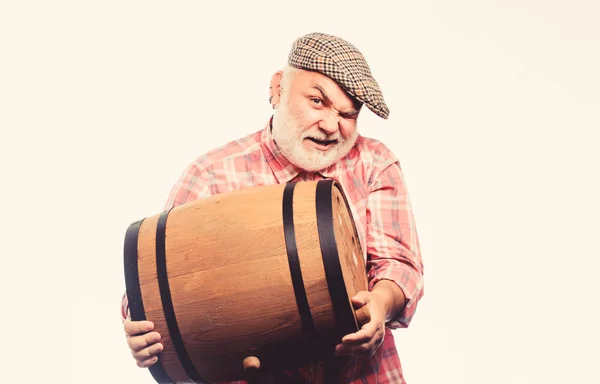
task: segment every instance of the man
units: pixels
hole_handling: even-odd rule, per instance
[[[423,267],[414,220],[399,161],[383,143],[358,135],[357,119],[364,103],[373,112],[386,120],[389,113],[381,92],[362,54],[352,45],[341,38],[320,33],[312,33],[295,40],[289,55],[287,67],[273,75],[270,85],[270,101],[275,111],[265,128],[201,156],[186,169],[172,190],[165,209],[207,196],[260,185],[332,178],[340,182],[348,198],[364,252],[370,291],[359,292],[352,300],[356,307],[367,306],[372,319],[357,332],[345,336],[335,348],[335,354],[347,358],[339,373],[339,383],[405,383],[391,330],[409,325],[423,292]],[[155,363],[162,348],[158,332],[152,332],[153,324],[147,321],[133,322],[126,318],[128,302],[124,296],[123,305],[124,328],[133,355],[139,367],[148,367]],[[315,364],[299,370],[301,377],[306,383],[323,382],[323,365]]]

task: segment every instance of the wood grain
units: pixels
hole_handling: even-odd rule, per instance
[[[324,348],[320,341],[307,339],[303,332],[290,273],[282,217],[282,200],[285,184],[251,188],[201,199],[171,209],[166,224],[166,258],[168,278],[173,306],[184,345],[198,373],[208,381],[225,381],[244,378],[245,367],[265,373],[304,363],[323,356]],[[316,207],[316,182],[301,182],[295,186],[293,204],[294,229],[299,261],[310,311],[317,331],[325,337],[336,327],[320,249]],[[167,328],[157,281],[155,246],[156,226],[159,214],[146,219],[142,225],[138,242],[140,280],[146,315],[163,337],[164,351],[159,356],[168,374],[177,382],[186,382],[187,376],[176,354]],[[351,215],[336,182],[333,186],[333,225],[344,281],[349,297],[367,288],[363,257]],[[360,325],[355,315],[357,330]]]
[[[156,228],[158,220],[158,214],[144,220],[140,228],[138,240],[138,262],[140,285],[144,307],[146,314],[146,319],[154,323],[154,331],[158,332],[161,336],[161,344],[163,344],[163,350],[159,355],[159,359],[166,372],[173,381],[177,383],[189,382],[189,378],[180,362],[175,350],[167,325],[160,296],[157,276],[155,243],[156,235]]]

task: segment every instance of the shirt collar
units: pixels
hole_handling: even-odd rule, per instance
[[[288,183],[302,173],[305,173],[310,179],[314,174],[319,175],[325,178],[330,178],[337,179],[339,171],[339,161],[324,170],[313,172],[306,171],[289,162],[281,152],[281,151],[273,139],[271,131],[273,117],[271,116],[261,135],[261,145],[267,161],[275,176],[279,183]]]

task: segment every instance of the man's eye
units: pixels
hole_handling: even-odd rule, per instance
[[[323,103],[321,99],[317,98],[312,98],[311,101],[316,104],[319,105],[321,105]]]

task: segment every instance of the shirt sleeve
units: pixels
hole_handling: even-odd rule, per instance
[[[166,203],[164,209],[165,210],[193,201],[201,197],[205,197],[211,194],[208,184],[204,180],[203,176],[196,163],[192,163],[186,168],[172,188],[169,195]]]
[[[127,318],[129,314],[128,300],[126,292],[124,292],[122,297],[121,304],[121,319],[123,323]]]
[[[415,222],[403,174],[398,162],[394,162],[374,177],[367,207],[367,273],[370,291],[377,282],[383,279],[389,280],[397,284],[404,293],[406,300],[406,306],[399,315],[387,324],[392,329],[408,327],[415,312],[418,302],[423,295],[423,266]]]
[[[192,163],[185,169],[171,189],[170,193],[164,206],[164,211],[172,208],[195,200],[200,197],[207,196],[210,194],[207,184],[203,179],[201,173],[195,163]],[[121,317],[123,322],[125,321],[129,313],[128,299],[125,291],[121,300]]]

